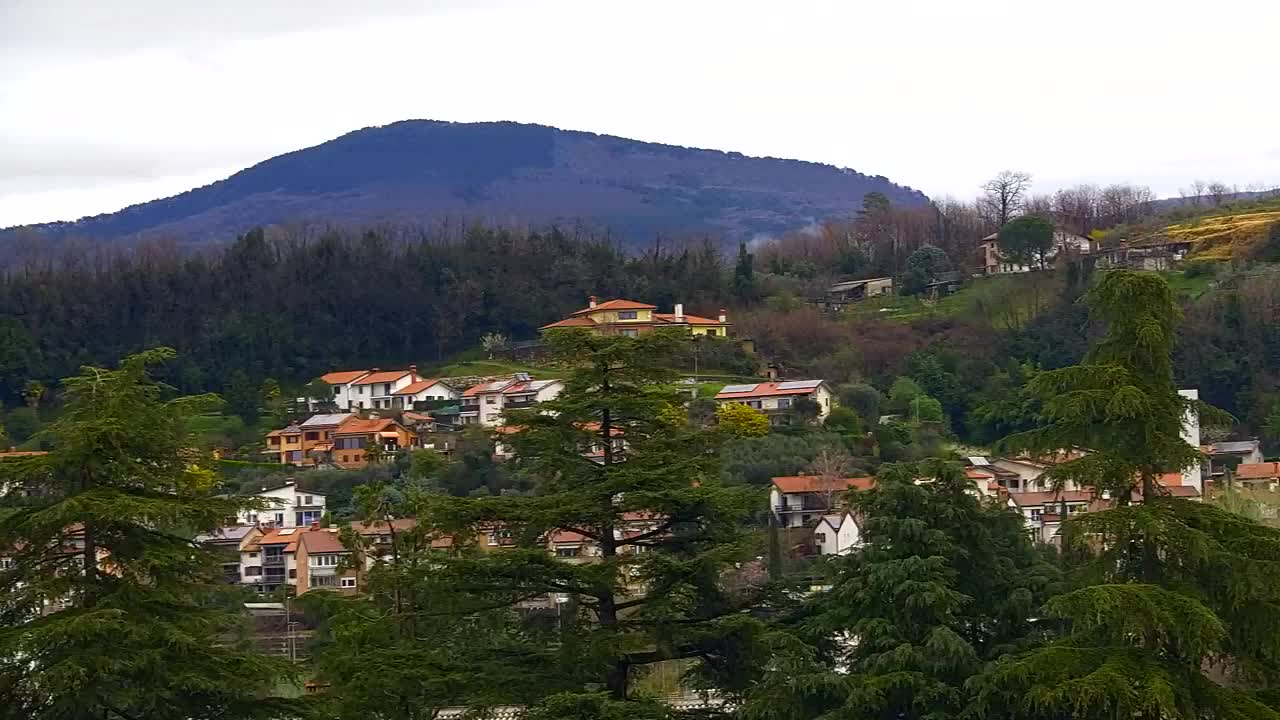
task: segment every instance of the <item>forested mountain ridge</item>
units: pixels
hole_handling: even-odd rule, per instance
[[[513,122],[468,123],[410,120],[355,131],[319,145],[275,157],[207,186],[112,213],[76,220],[0,230],[0,253],[21,243],[50,243],[73,238],[122,241],[161,237],[192,245],[223,241],[256,226],[290,223],[355,225],[374,223],[425,224],[449,219],[512,226],[581,223],[624,240],[649,242],[656,234],[687,236],[706,234],[732,240],[796,229],[829,217],[850,214],[868,192],[880,192],[897,205],[914,206],[928,202],[922,193],[883,178],[812,162],[744,156],[738,153],[688,148]]]

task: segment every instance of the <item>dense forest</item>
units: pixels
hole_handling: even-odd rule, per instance
[[[1010,430],[987,412],[1038,371],[1078,363],[1087,345],[1085,311],[1077,300],[1095,279],[1083,261],[1052,271],[973,281],[955,297],[914,317],[886,317],[873,312],[823,313],[807,302],[836,279],[889,276],[908,282],[921,257],[966,276],[971,272],[973,248],[991,223],[974,207],[900,208],[871,195],[857,216],[725,254],[716,242],[654,243],[643,251],[626,250],[604,237],[557,229],[536,232],[477,226],[447,232],[370,229],[361,233],[330,232],[312,237],[254,230],[224,248],[192,254],[158,243],[127,252],[71,255],[27,264],[0,277],[0,399],[8,409],[57,403],[56,381],[85,364],[109,365],[119,358],[152,346],[173,347],[179,355],[161,377],[182,392],[252,393],[270,378],[289,393],[330,368],[416,365],[427,368],[477,345],[481,336],[496,331],[515,341],[537,337],[537,328],[583,306],[590,295],[633,298],[666,307],[682,301],[689,312],[707,315],[728,307],[736,336],[754,339],[759,363],[774,362],[789,376],[823,376],[852,397],[873,388],[887,412],[894,412],[894,385],[904,378],[941,405],[947,430],[967,442],[983,444]],[[1192,263],[1175,275],[1185,313],[1177,351],[1177,380],[1238,417],[1242,432],[1263,436],[1274,423],[1280,398],[1280,279],[1271,264]],[[9,417],[3,423],[20,440],[31,419]]]

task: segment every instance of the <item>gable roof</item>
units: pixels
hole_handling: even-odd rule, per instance
[[[868,477],[858,477],[834,479],[825,478],[820,476],[782,476],[772,478],[772,485],[783,493],[830,492],[842,492],[848,490],[865,490],[873,488],[875,484],[874,478]]]
[[[323,427],[336,426],[340,425],[347,420],[353,417],[353,413],[332,413],[330,414],[320,414],[314,415],[301,423],[301,428]]]
[[[416,381],[405,387],[391,393],[394,395],[413,395],[441,383],[440,379],[426,379]]]
[[[368,434],[382,431],[397,424],[392,418],[364,418],[354,417],[343,423],[337,430],[336,434],[340,435],[353,434]]]
[[[673,313],[654,313],[654,318],[660,321],[670,323],[682,323],[692,325],[716,325],[714,326],[729,325],[728,321],[723,323],[717,319],[708,318],[689,314],[685,314],[682,320],[678,321]]]
[[[471,386],[464,391],[463,397],[473,397],[480,394],[484,394],[501,393],[508,387],[519,381],[514,378],[505,378]]]
[[[1241,480],[1262,480],[1276,478],[1280,477],[1280,462],[1266,462],[1262,463],[1243,463],[1237,466],[1235,472],[1235,478]]]
[[[328,373],[320,377],[321,381],[331,385],[346,385],[368,374],[369,370],[351,370],[349,371],[337,371]]]
[[[308,553],[342,553],[349,552],[348,548],[340,541],[337,528],[320,528],[318,529],[308,529],[302,532],[300,542],[306,549]]]
[[[398,380],[406,375],[411,374],[411,370],[407,370],[384,371],[370,374],[352,383],[354,385],[364,385],[387,382],[392,382]]]
[[[588,317],[581,317],[575,316],[542,326],[540,329],[562,328],[573,327],[593,327],[597,325],[595,321]]]
[[[616,299],[599,303],[594,307],[588,307],[577,311],[571,314],[571,317],[602,311],[613,310],[640,310],[647,309],[651,310],[656,309],[655,305],[648,304],[622,299]]]
[[[716,395],[714,399],[738,399],[811,394],[819,387],[824,384],[825,380],[802,380],[800,381],[763,382],[753,384],[727,385]]]
[[[288,434],[289,435],[293,435],[300,434],[302,431],[300,425],[292,424],[285,428],[272,431],[266,434],[266,437],[274,437]]]

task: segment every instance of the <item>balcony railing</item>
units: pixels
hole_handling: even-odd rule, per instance
[[[336,566],[311,566],[309,570],[312,577],[322,577],[335,575],[337,570]]]
[[[516,410],[523,409],[527,409],[536,406],[538,402],[530,400],[528,401],[508,401],[503,404],[504,409]]]
[[[264,555],[262,561],[263,567],[284,567],[286,564],[286,559],[283,555],[277,556],[268,556]]]

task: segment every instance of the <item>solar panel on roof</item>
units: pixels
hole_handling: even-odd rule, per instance
[[[806,381],[790,381],[781,383],[777,385],[777,389],[784,390],[804,389],[815,388],[821,384],[822,380],[810,380]]]
[[[734,393],[749,392],[754,391],[758,384],[743,384],[741,385],[732,385],[726,386],[720,391],[723,393]]]

